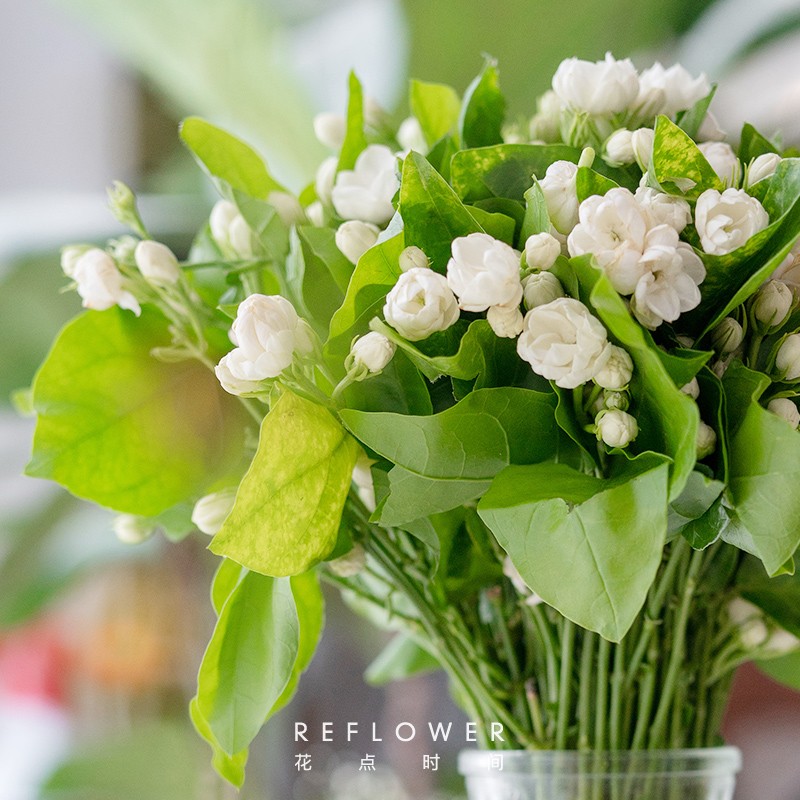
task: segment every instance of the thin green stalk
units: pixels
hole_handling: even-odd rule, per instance
[[[575,636],[575,625],[571,620],[564,618],[562,630],[562,644],[559,682],[558,707],[556,733],[556,749],[565,749],[567,741],[569,712],[570,711],[574,640]]]
[[[601,637],[599,641],[597,667],[597,688],[595,708],[595,721],[594,746],[596,750],[604,750],[607,745],[607,726],[608,680],[608,676],[610,652],[610,643],[605,639]]]
[[[622,694],[625,670],[624,662],[625,658],[625,639],[623,638],[617,645],[614,655],[614,667],[611,682],[611,700],[609,718],[609,749],[616,750],[621,749],[621,715],[623,692]]]
[[[703,561],[703,551],[693,551],[678,610],[669,660],[661,696],[650,732],[650,748],[663,747],[669,711],[675,694],[686,648],[686,633],[690,610],[696,584],[696,578]]]
[[[593,674],[595,670],[595,645],[597,634],[590,632],[585,632],[583,636],[580,671],[578,707],[578,735],[577,746],[579,751],[589,751],[591,747],[590,733],[591,729],[591,695],[593,688]]]

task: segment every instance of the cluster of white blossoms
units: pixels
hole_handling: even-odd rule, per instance
[[[256,394],[263,391],[263,382],[277,377],[292,365],[296,355],[302,356],[309,355],[314,349],[313,334],[306,322],[299,317],[291,303],[279,295],[251,294],[239,306],[229,335],[235,347],[221,359],[215,369],[218,380],[225,390],[234,395]]]

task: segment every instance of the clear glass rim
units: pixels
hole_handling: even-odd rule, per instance
[[[742,764],[741,750],[732,746],[721,747],[629,751],[521,750],[464,750],[458,756],[458,770],[463,777],[485,776],[498,768],[494,761],[497,756],[502,756],[502,775],[521,775],[550,771],[556,768],[560,771],[573,772],[588,776],[602,776],[619,774],[634,775],[651,775],[658,774],[702,776],[733,775],[740,771]]]

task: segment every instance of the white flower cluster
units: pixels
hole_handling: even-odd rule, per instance
[[[631,297],[631,309],[642,325],[653,330],[664,321],[673,322],[683,313],[696,307],[701,299],[699,287],[705,277],[705,267],[690,245],[680,240],[679,235],[690,219],[690,210],[686,201],[664,195],[660,198],[650,189],[639,189],[636,195],[623,188],[614,188],[605,195],[588,197],[579,207],[579,221],[567,238],[570,255],[592,254],[598,266],[605,272],[614,288],[622,295]]]
[[[224,389],[233,395],[244,395],[258,393],[262,388],[262,381],[277,377],[292,364],[295,354],[306,355],[313,351],[313,343],[307,323],[299,317],[291,303],[283,297],[276,295],[251,294],[240,304],[229,336],[236,347],[223,357],[215,369],[218,380]]]

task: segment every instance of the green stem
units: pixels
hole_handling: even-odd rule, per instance
[[[621,749],[621,729],[622,725],[621,714],[625,668],[624,664],[625,656],[625,640],[624,638],[617,644],[614,656],[614,667],[611,682],[611,701],[609,719],[609,749],[616,750]]]
[[[597,690],[596,699],[594,743],[595,749],[599,751],[605,749],[607,745],[607,728],[608,678],[610,651],[610,643],[605,639],[601,637],[599,641],[597,669]]]
[[[747,362],[747,366],[753,369],[757,369],[757,363],[760,349],[764,336],[760,334],[755,334],[752,338],[748,349]]]
[[[572,666],[575,632],[575,625],[571,620],[564,618],[562,633],[562,643],[558,703],[556,735],[556,749],[566,749],[569,715],[571,700]]]
[[[583,638],[581,656],[578,708],[578,750],[587,751],[591,749],[590,739],[591,721],[591,694],[593,686],[592,676],[595,665],[594,657],[597,634],[590,632],[585,632]]]

